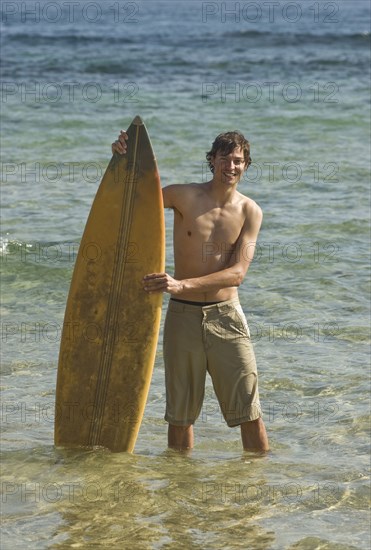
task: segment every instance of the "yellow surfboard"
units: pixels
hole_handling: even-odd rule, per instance
[[[64,447],[103,446],[113,451],[133,451],[146,403],[156,352],[163,294],[147,294],[142,287],[142,279],[147,273],[164,272],[164,215],[159,173],[147,131],[140,117],[136,117],[128,129],[128,149],[125,155],[114,154],[105,173],[93,203],[79,248],[67,303],[61,340],[56,391],[55,428],[55,445]]]

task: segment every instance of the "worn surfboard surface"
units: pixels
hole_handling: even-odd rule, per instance
[[[145,274],[164,271],[164,215],[159,173],[147,131],[140,117],[136,117],[128,129],[127,155],[114,154],[104,175],[93,203],[79,248],[66,307],[59,357],[56,396],[55,425],[55,445],[66,447],[86,447],[103,446],[113,451],[133,451],[146,403],[155,357],[161,313],[162,294],[148,294],[143,290],[141,281]]]

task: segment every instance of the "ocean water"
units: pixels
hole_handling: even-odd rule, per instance
[[[1,3],[2,219],[1,240],[2,312],[2,549],[132,548],[139,549],[368,549],[370,544],[368,516],[369,460],[369,283],[366,270],[369,258],[370,3],[366,0],[326,2],[220,2],[148,0],[131,2],[35,1]],[[239,293],[255,344],[261,399],[272,452],[263,458],[242,451],[238,430],[225,426],[209,381],[203,410],[195,427],[195,449],[188,457],[167,450],[164,375],[160,343],[146,410],[134,455],[97,450],[67,451],[53,447],[54,400],[60,333],[71,275],[84,225],[99,182],[109,160],[111,143],[138,113],[145,121],[156,153],[163,184],[205,181],[209,176],[204,156],[217,132],[239,128],[251,141],[253,163],[239,187],[260,204],[265,214],[256,255]],[[167,271],[173,272],[172,213],[167,211]]]

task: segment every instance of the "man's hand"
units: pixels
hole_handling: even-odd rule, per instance
[[[127,146],[126,142],[128,138],[128,136],[126,132],[122,130],[121,130],[117,140],[111,144],[112,153],[116,152],[120,154],[125,154],[127,150]]]
[[[149,293],[156,292],[167,292],[172,295],[181,294],[184,290],[182,282],[175,279],[166,273],[153,273],[145,276],[142,281],[143,286],[145,291]]]

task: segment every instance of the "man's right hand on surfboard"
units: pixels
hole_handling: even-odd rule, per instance
[[[127,151],[127,146],[126,141],[128,137],[127,133],[123,130],[121,130],[117,140],[111,144],[112,153],[116,152],[120,154],[125,154]]]

